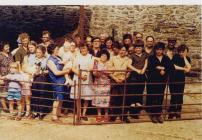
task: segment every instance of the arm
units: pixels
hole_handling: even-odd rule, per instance
[[[185,63],[185,67],[190,71],[191,69],[191,65],[186,56],[184,58]]]
[[[132,67],[132,60],[130,58],[127,66],[127,68],[128,68],[138,73],[139,75],[141,71],[141,70],[136,69],[133,65]]]
[[[36,69],[34,66],[30,67],[28,63],[28,58],[26,55],[23,60],[22,67],[22,71],[26,73],[31,74],[35,73]]]
[[[54,64],[50,59],[47,63],[48,68],[57,76],[64,75],[69,73],[69,70],[64,70],[60,71],[57,69],[55,64]]]
[[[178,70],[184,71],[186,69],[184,67],[176,66],[178,65],[174,64],[175,69]]]
[[[141,71],[142,74],[144,74],[147,68],[148,64],[148,59],[145,59],[145,63],[143,69]]]

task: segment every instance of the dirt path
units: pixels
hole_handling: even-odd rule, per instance
[[[149,122],[141,123],[125,124],[103,125],[88,125],[82,126],[62,125],[52,124],[47,122],[33,121],[32,122],[28,121],[20,121],[20,122],[9,120],[4,119],[0,119],[0,140],[14,140],[12,139],[19,140],[69,140],[67,139],[74,140],[116,140],[202,140],[202,120],[182,121],[178,121],[166,122],[163,124],[154,124]]]

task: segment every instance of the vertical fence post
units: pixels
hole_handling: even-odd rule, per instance
[[[123,99],[122,112],[122,118],[121,116],[122,120],[123,123],[125,116],[126,115],[128,114],[125,114],[125,102],[126,96],[125,98],[126,94],[125,96],[126,92],[126,81],[127,75],[127,71],[125,71],[125,75],[124,88]]]
[[[73,112],[73,124],[76,125],[76,119],[75,121],[76,115],[76,101],[74,99]],[[73,90],[74,94],[74,98],[76,95],[76,84],[77,84],[75,80],[74,83],[74,92]]]
[[[168,91],[170,82],[171,81],[167,80],[166,85],[166,93],[165,102],[164,109],[165,109],[163,117],[165,121],[166,120],[166,116],[168,113],[167,114],[168,104]]]
[[[77,93],[78,91],[76,99],[77,105],[77,125],[80,124],[81,112],[81,81],[82,69],[81,71],[80,67],[79,65],[79,69],[78,84],[78,89]]]

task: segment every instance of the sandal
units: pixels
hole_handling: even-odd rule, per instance
[[[31,116],[31,112],[26,112],[25,117],[28,118]]]
[[[88,121],[88,118],[86,116],[82,116],[81,119],[85,121]]]

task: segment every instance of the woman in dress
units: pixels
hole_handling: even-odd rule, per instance
[[[24,80],[23,84],[22,85],[22,93],[21,91],[22,97],[21,101],[22,105],[22,117],[25,114],[26,117],[29,117],[31,114],[31,105],[30,107],[31,101],[31,94],[32,96],[31,87],[31,83],[33,76],[34,71],[35,73],[35,54],[37,43],[31,40],[28,46],[28,55],[25,56],[22,65],[22,69]],[[25,103],[26,105],[26,114],[25,111]]]
[[[59,117],[61,111],[62,103],[63,98],[64,100],[65,86],[61,84],[65,84],[66,81],[65,76],[65,75],[69,73],[70,71],[69,69],[65,70],[63,70],[64,65],[61,60],[59,56],[58,58],[59,47],[53,44],[50,44],[47,49],[50,56],[48,59],[47,63],[48,75],[51,83],[53,83],[52,86],[52,90],[54,91],[53,96],[55,100],[54,99],[53,106],[52,117],[52,121],[56,122],[60,122]]]
[[[88,71],[91,71],[93,68],[94,59],[92,55],[88,53],[88,49],[86,45],[85,47],[84,45],[80,47],[80,54],[75,57],[77,58],[75,58],[72,70],[74,73],[73,81],[76,81],[78,85],[79,78],[81,78],[81,99],[84,100],[84,104],[83,105],[84,109],[83,110],[81,119],[82,119],[86,121],[89,119],[86,116],[87,106],[88,108],[89,101],[93,100],[92,99],[93,92],[92,85],[83,85],[86,84],[92,84],[92,74]],[[71,91],[70,98],[74,99],[78,99],[78,87],[77,85],[76,89],[75,89],[72,87]],[[74,89],[75,91],[76,95],[76,97],[74,97]],[[81,74],[80,73],[79,69],[83,70]]]
[[[95,77],[94,85],[95,95],[92,100],[92,105],[98,107],[98,116],[96,117],[96,121],[99,122],[103,121],[102,120],[101,113],[101,109],[104,108],[105,114],[104,118],[104,122],[107,122],[108,120],[108,108],[106,107],[109,107],[110,98],[109,93],[110,95],[110,80],[108,76],[109,76],[109,72],[107,72],[108,68],[107,63],[110,57],[110,55],[108,51],[106,50],[101,50],[100,54],[100,58],[97,62],[97,60],[95,60],[93,70],[93,74]]]
[[[183,101],[183,96],[185,85],[185,73],[188,73],[191,69],[191,62],[190,58],[186,55],[186,52],[188,52],[188,49],[186,45],[180,45],[177,49],[177,54],[174,55],[172,59],[172,63],[173,62],[175,67],[175,71],[172,73],[170,77],[169,76],[171,98],[170,103],[169,114],[168,118],[171,119],[175,118],[173,117],[180,118],[181,118],[181,113]],[[177,82],[179,83],[176,83]]]
[[[8,74],[10,70],[9,71],[9,66],[12,61],[13,63],[13,59],[11,54],[10,53],[10,47],[8,42],[1,42],[0,45],[0,76],[4,76]],[[4,112],[8,112],[8,109],[6,103],[7,91],[6,87],[6,83],[4,83],[1,79],[0,84],[0,98],[2,106]]]
[[[38,45],[36,49],[35,67],[35,71],[33,75],[32,94],[31,105],[32,103],[32,117],[33,119],[37,117],[41,120],[45,117],[46,113],[49,113],[50,111],[51,102],[52,94],[51,92],[46,92],[48,89],[49,88],[47,84],[43,84],[42,82],[47,83],[48,81],[48,80],[47,76],[48,72],[46,69],[47,59],[45,53],[46,55],[46,49],[44,46],[40,45]],[[41,83],[36,83],[39,82]]]

